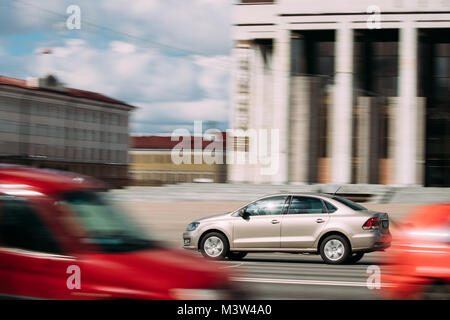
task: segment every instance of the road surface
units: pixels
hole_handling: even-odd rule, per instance
[[[242,261],[223,261],[217,262],[219,268],[229,268],[238,273],[234,279],[240,285],[244,287],[252,293],[254,299],[381,299],[376,293],[377,289],[369,289],[366,282],[368,266],[376,264],[380,253],[369,254],[356,264],[352,265],[326,265],[318,255],[286,254],[277,253],[267,254],[253,253],[248,255]]]

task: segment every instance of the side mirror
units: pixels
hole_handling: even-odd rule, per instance
[[[248,212],[246,212],[246,208],[243,208],[239,210],[239,216],[243,218],[243,219],[247,219],[249,216]]]

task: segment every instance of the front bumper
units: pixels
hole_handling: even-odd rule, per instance
[[[382,272],[381,276],[382,288],[381,293],[380,291],[381,296],[387,299],[412,299],[418,296],[426,285],[430,280],[425,278],[417,277],[414,275],[406,275],[390,274],[386,274],[386,272]]]
[[[198,245],[199,239],[201,234],[195,230],[193,231],[187,231],[183,232],[183,247],[184,249],[193,250],[198,250]]]

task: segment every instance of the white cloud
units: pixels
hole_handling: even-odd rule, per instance
[[[222,56],[205,57],[203,56],[195,56],[194,59],[195,63],[200,66],[202,71],[198,79],[200,85],[205,91],[208,96],[224,98],[224,95],[228,95],[227,87],[225,87],[228,83],[230,69],[231,65],[231,61],[229,56],[220,55]]]
[[[98,0],[78,0],[77,4],[81,10],[81,28],[78,32],[87,37],[109,33],[108,36],[125,37],[129,36],[148,39],[147,45],[161,43],[171,46],[184,49],[188,52],[192,52],[209,55],[228,54],[231,45],[230,36],[230,26],[231,0],[217,0],[211,1],[201,0]],[[73,3],[68,0],[59,1],[53,0],[42,0],[38,2],[30,0],[24,2],[18,1],[4,8],[0,7],[0,33],[15,33],[27,31],[38,32],[52,32],[58,34],[71,34],[64,28],[67,17],[66,8]]]
[[[53,54],[47,55],[35,55],[27,58],[27,67],[30,75],[39,76],[45,74],[52,73],[59,77],[67,86],[99,92],[136,105],[140,107],[132,118],[137,124],[132,128],[139,128],[140,133],[145,131],[146,123],[151,124],[147,128],[152,131],[157,130],[164,130],[168,127],[174,128],[181,122],[185,123],[197,120],[211,120],[221,122],[227,122],[229,63],[229,57],[225,56],[204,57],[200,56],[190,56],[174,57],[166,56],[154,50],[149,50],[137,47],[132,44],[120,41],[113,41],[102,48],[91,47],[87,41],[79,39],[66,39],[62,45],[53,48]],[[170,126],[171,121],[174,125]]]
[[[149,122],[164,121],[170,120],[176,123],[198,121],[196,120],[214,121],[223,122],[227,115],[227,100],[211,99],[206,98],[194,101],[172,101],[148,104],[136,102],[136,104],[139,108],[135,115],[135,119],[148,119]]]
[[[226,122],[228,100],[208,99],[199,99],[201,100],[187,102],[183,101],[176,101],[148,104],[134,103],[139,107],[132,117],[132,132],[140,134],[144,134],[148,133],[148,129],[161,133],[170,133],[174,130],[180,128],[186,128],[191,131],[195,121],[201,121],[206,122],[211,121],[216,122],[219,126]]]
[[[64,29],[65,9],[72,1],[43,0],[22,10],[23,5],[15,5],[0,12],[0,28],[4,27],[3,32],[28,34],[43,33],[47,35],[34,51],[49,47],[54,51],[49,55],[32,54],[17,56],[5,56],[4,63],[11,63],[12,77],[41,76],[50,72],[56,74],[67,86],[99,92],[141,107],[134,116],[133,128],[140,132],[171,131],[174,126],[196,120],[214,120],[222,123],[227,121],[230,61],[229,57],[230,37],[229,16],[231,5],[229,0],[101,0],[97,1],[85,0],[76,1],[81,9],[82,21],[81,30],[72,32]],[[34,5],[62,14],[51,14],[37,10]],[[178,50],[172,47],[187,49]]]
[[[114,51],[118,53],[127,54],[134,53],[136,49],[136,47],[132,44],[121,41],[112,41],[110,44],[111,49]]]
[[[147,18],[152,15],[159,13],[160,4],[165,1],[149,0],[135,0],[131,1],[127,0],[105,0],[101,2],[101,7],[106,10],[112,12],[121,12],[134,17],[135,18]]]

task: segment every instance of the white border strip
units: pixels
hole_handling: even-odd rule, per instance
[[[284,279],[262,278],[253,278],[237,277],[232,278],[233,281],[244,282],[262,283],[283,284],[311,285],[335,286],[339,286],[362,287],[367,287],[367,282],[355,282],[333,281],[310,280],[294,279]],[[390,287],[391,285],[387,283],[381,285],[384,287]]]

